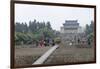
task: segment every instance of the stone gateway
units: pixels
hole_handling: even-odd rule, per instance
[[[83,27],[79,26],[78,20],[66,20],[64,24],[63,23],[63,27],[61,27],[61,35],[62,43],[66,46],[75,46],[81,43],[82,44],[84,45],[84,43],[85,45],[87,40],[86,39],[85,33],[82,28]]]

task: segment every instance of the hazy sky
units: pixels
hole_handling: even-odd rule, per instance
[[[80,26],[85,26],[86,24],[90,24],[92,19],[93,21],[94,19],[94,9],[92,8],[86,8],[72,7],[65,7],[51,6],[37,5],[22,4],[15,4],[15,22],[26,22],[29,26],[29,22],[30,20],[33,21],[35,19],[40,22],[46,21],[44,22],[50,21],[52,28],[56,30],[60,30],[60,27],[64,25],[62,25],[65,21],[66,20],[78,20],[78,23],[80,23]]]

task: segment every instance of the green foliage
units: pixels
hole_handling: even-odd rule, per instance
[[[56,37],[54,40],[54,42],[58,44],[62,42],[61,41],[60,37]]]
[[[33,21],[29,21],[29,26],[25,23],[18,23],[18,21],[15,25],[15,43],[17,44],[21,44],[22,41],[24,44],[32,44],[33,42],[37,42],[42,39],[49,38],[53,39],[55,36],[54,32],[55,32],[52,28],[50,24],[50,22],[44,23],[46,22],[39,22],[35,20]]]
[[[15,31],[18,32],[28,32],[28,27],[26,23],[25,24],[23,23],[21,24],[17,22],[15,25]]]
[[[94,38],[94,34],[92,33],[90,33],[87,37],[90,42],[92,42]]]
[[[94,32],[94,24],[92,20],[90,25],[87,24],[86,26],[86,30],[85,31],[87,35]]]
[[[47,23],[47,27],[48,29],[52,29],[49,21]]]
[[[25,42],[24,43],[29,40],[28,35],[20,32],[16,32],[15,35],[15,43],[17,44],[21,44],[21,42]]]
[[[87,36],[88,43],[90,46],[91,42],[93,42],[94,38],[93,40],[94,36],[94,24],[92,20],[90,25],[87,24],[86,27],[86,31],[85,32]]]

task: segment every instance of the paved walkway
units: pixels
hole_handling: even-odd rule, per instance
[[[58,47],[58,45],[56,45],[51,48],[38,59],[31,65],[40,64],[41,64],[53,53]]]

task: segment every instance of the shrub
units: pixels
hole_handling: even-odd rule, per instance
[[[58,37],[54,39],[54,42],[57,44],[61,43],[61,41],[60,37]]]

